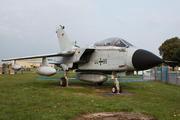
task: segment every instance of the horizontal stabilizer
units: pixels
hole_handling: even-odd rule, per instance
[[[59,53],[47,54],[40,55],[30,56],[21,57],[13,58],[4,59],[1,61],[5,61],[18,60],[29,59],[40,58],[49,57],[62,56],[72,56],[75,52],[75,50],[70,50],[72,51],[64,51]]]

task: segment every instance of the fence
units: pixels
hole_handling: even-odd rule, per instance
[[[0,67],[0,74],[2,74],[2,67]]]
[[[44,76],[36,79],[39,80],[60,80],[60,78],[52,78],[52,76]],[[71,81],[78,80],[77,77],[77,72],[74,73],[76,74],[75,77],[77,78],[68,78],[70,82]],[[64,71],[62,71],[55,74],[55,75],[59,74],[63,74],[63,78],[64,76]],[[70,74],[71,74],[71,73],[70,72]]]
[[[0,74],[17,74],[17,70],[13,70],[12,68],[6,68],[5,66],[1,66],[3,67],[0,67]]]
[[[3,66],[4,67],[0,67],[0,74],[5,74],[5,67]]]
[[[129,77],[121,77],[120,76],[119,81],[123,82],[134,81],[152,81],[154,80],[160,82],[165,82],[171,84],[173,84],[179,86],[180,84],[180,74],[178,70],[178,67],[176,67],[176,71],[170,71],[170,67],[164,66],[160,66],[162,67],[156,67],[153,69],[148,70],[140,72],[142,73],[141,77],[136,78],[131,76]],[[15,74],[13,73],[17,74],[16,73],[14,70],[10,70],[10,68],[8,72],[5,69],[5,67],[1,67],[0,69],[0,73],[3,74],[5,74],[5,70],[8,74],[9,71],[9,74]],[[52,77],[48,78],[47,77],[47,76],[39,78],[36,80],[60,80],[59,76],[58,79],[57,77],[53,79]],[[74,75],[75,73],[76,75],[72,77],[68,77],[70,81],[71,80],[78,80],[77,78],[77,74],[75,71]],[[114,79],[111,79],[109,76],[108,81],[114,81]],[[57,73],[55,74],[60,74],[60,73],[64,74],[63,70],[62,72]]]
[[[154,68],[154,72],[150,73],[153,75],[154,75],[155,79],[155,81],[164,82],[168,82],[166,83],[173,84],[179,86],[180,84],[180,75],[178,70],[178,66],[176,66],[176,71],[170,71],[170,67],[166,66],[162,66],[160,67],[156,67]]]
[[[130,82],[134,81],[132,82],[145,81],[151,81],[155,78],[152,76],[151,77],[151,73],[150,71],[146,72],[148,71],[142,71],[141,76],[131,76],[119,77],[119,81],[124,82]],[[62,72],[59,72],[54,75],[49,77],[50,76],[44,76],[36,79],[39,80],[60,80],[60,76],[63,77],[64,77],[64,71],[60,71]],[[73,81],[78,80],[77,75],[78,73],[73,71],[69,71],[67,75],[68,75],[68,77],[69,81]],[[111,75],[108,75],[108,80],[106,81],[114,81],[114,79],[111,79]],[[55,76],[58,74],[62,74],[57,77]],[[73,74],[75,75],[70,75]]]

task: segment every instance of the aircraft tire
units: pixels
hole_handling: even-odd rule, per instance
[[[64,87],[66,86],[66,81],[65,77],[62,77],[60,80],[60,85]]]
[[[113,86],[111,90],[112,90],[112,93],[117,93],[117,87],[115,86]]]
[[[97,82],[98,86],[102,86],[103,82],[99,83],[98,84]]]
[[[122,88],[123,87],[119,86],[119,93],[122,93]]]

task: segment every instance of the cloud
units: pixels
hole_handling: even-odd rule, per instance
[[[23,40],[23,36],[19,35],[19,38]]]
[[[1,32],[5,31],[9,31],[10,30],[8,25],[7,25],[2,26],[1,24],[0,29]]]
[[[163,14],[159,14],[159,12],[154,12],[150,14],[148,18],[150,22],[154,24],[158,24],[162,23],[163,19],[161,16]]]
[[[117,17],[119,21],[124,23],[128,21],[123,17],[119,16],[118,16]]]
[[[22,51],[18,53],[20,57],[22,54],[29,55],[45,53],[49,53],[59,51],[57,36],[55,32],[55,27],[60,24],[66,26],[65,30],[72,41],[78,41],[78,45],[83,46],[90,43],[93,43],[104,38],[109,37],[118,36],[128,40],[128,41],[133,43],[134,45],[146,47],[152,45],[142,44],[140,40],[142,39],[147,41],[151,41],[153,45],[158,42],[161,42],[165,37],[169,38],[172,36],[179,36],[179,31],[180,19],[179,14],[180,8],[178,2],[173,4],[174,1],[157,1],[156,3],[151,1],[130,1],[132,2],[124,1],[106,1],[84,0],[49,0],[27,1],[18,0],[12,1],[9,5],[9,1],[5,1],[1,2],[0,7],[0,40],[4,42],[4,44],[14,44],[12,45],[7,45],[14,49],[16,48],[21,50],[30,46],[34,47],[29,51]],[[10,54],[4,53],[8,58],[12,56],[16,57],[17,52],[12,50]],[[2,44],[2,49],[7,49]],[[155,47],[151,47],[150,49],[155,49]],[[1,54],[4,59],[5,57]]]

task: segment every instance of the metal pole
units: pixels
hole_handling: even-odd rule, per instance
[[[116,73],[117,72],[112,71],[112,74],[111,79],[115,79]]]
[[[170,67],[168,66],[167,65],[168,69],[168,84],[170,84],[170,75],[169,77],[170,73]]]
[[[178,86],[178,66],[176,66],[176,86]]]
[[[77,77],[77,71],[76,74],[76,80],[78,80]]]
[[[162,74],[161,81],[162,82],[164,82],[164,73],[163,75],[164,70],[164,66],[162,64],[161,76]]]
[[[157,69],[155,65],[155,81],[157,81]]]

